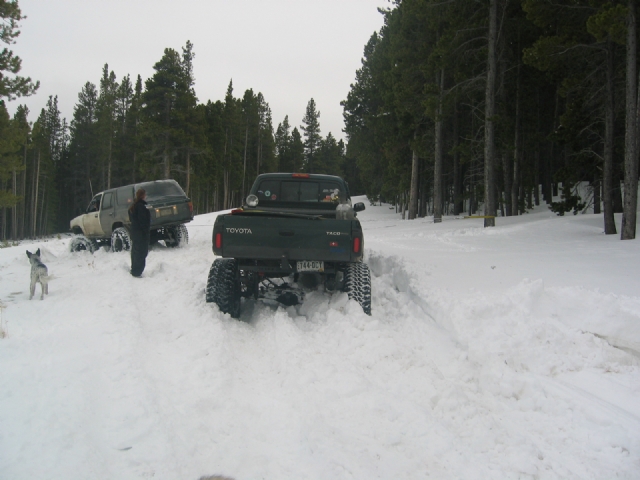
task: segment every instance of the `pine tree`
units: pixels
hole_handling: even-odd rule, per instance
[[[144,131],[149,143],[149,149],[146,153],[147,159],[146,173],[151,177],[172,178],[172,166],[173,158],[177,156],[184,136],[185,120],[188,110],[195,107],[196,99],[192,86],[191,67],[183,62],[183,58],[174,49],[166,48],[162,59],[154,65],[155,74],[146,81],[143,99]],[[160,159],[160,172],[157,168],[157,159]],[[191,48],[187,42],[187,49]],[[191,52],[186,55],[190,58]]]
[[[315,102],[313,98],[311,98],[307,105],[305,115],[302,120],[303,124],[301,128],[304,133],[304,150],[305,156],[304,171],[311,173],[315,173],[316,172],[314,163],[317,151],[321,142],[319,119],[321,112],[317,111]]]
[[[20,160],[19,165],[12,171],[12,194],[18,198],[18,203],[12,207],[11,228],[11,238],[16,239],[23,238],[24,234],[26,186],[26,164],[29,145],[31,138],[31,128],[28,119],[29,110],[26,106],[20,105],[16,110],[13,119],[13,126],[16,131],[20,148],[19,152]]]
[[[190,196],[192,174],[194,170],[193,158],[205,154],[206,133],[205,120],[205,110],[198,106],[194,87],[195,81],[193,70],[193,61],[195,57],[192,43],[188,41],[182,49],[182,68],[186,92],[180,96],[178,107],[178,141],[179,145],[178,149],[184,157],[183,169],[184,179],[183,185],[186,193]]]
[[[115,169],[112,180],[112,186],[120,186],[131,182],[130,167],[133,162],[132,158],[134,155],[133,145],[134,145],[135,124],[132,115],[134,96],[134,89],[129,75],[125,75],[119,85],[115,95],[115,116],[114,149]]]
[[[100,190],[111,188],[114,160],[114,146],[115,136],[118,129],[116,117],[117,105],[117,93],[119,86],[116,81],[116,77],[113,71],[109,72],[108,64],[105,64],[103,68],[102,77],[100,81],[100,92],[98,98],[96,107],[98,143],[101,173],[100,184]]]
[[[98,94],[96,86],[90,82],[86,82],[78,96],[78,101],[74,108],[74,112],[70,127],[71,133],[71,138],[69,147],[73,174],[72,188],[74,196],[73,211],[75,215],[80,214],[84,209],[94,193],[94,184],[97,189],[98,171],[98,164],[96,159],[98,155],[97,144],[97,108]]]
[[[317,154],[316,169],[316,173],[320,173],[334,175],[343,176],[344,160],[344,144],[342,140],[336,141],[335,137],[329,132],[326,138],[321,140]]]
[[[138,180],[139,162],[138,160],[142,143],[142,132],[141,123],[143,99],[142,88],[142,78],[138,74],[130,108],[127,115],[127,122],[130,126],[129,131],[128,145],[131,150],[130,163],[128,166],[125,160],[125,167],[126,174],[124,178],[128,179],[122,183],[134,183]]]
[[[36,236],[54,232],[60,227],[56,224],[59,205],[58,186],[56,182],[57,174],[68,147],[68,140],[66,120],[61,119],[57,97],[50,96],[47,104],[47,108],[42,110],[33,128],[34,158],[32,173],[31,197],[31,207],[32,211],[30,235]]]
[[[24,199],[17,194],[18,172],[24,168],[19,159],[18,150],[23,140],[23,126],[16,126],[21,123],[19,119],[10,119],[4,102],[13,100],[19,97],[32,95],[39,87],[39,82],[33,82],[30,77],[24,77],[17,74],[21,71],[22,61],[6,46],[14,44],[20,33],[18,22],[25,18],[22,14],[17,0],[0,0],[0,41],[6,45],[0,52],[0,201],[0,206],[2,210],[2,238],[6,238],[8,234],[8,228],[7,208],[12,208],[12,230],[14,237],[17,232],[17,214],[16,205]]]
[[[292,140],[290,130],[290,126],[288,116],[285,116],[283,122],[278,125],[275,135],[275,152],[277,160],[277,171],[284,172],[293,172],[293,163],[291,155],[291,144]]]
[[[19,97],[32,95],[39,87],[39,82],[33,83],[30,77],[23,77],[16,74],[20,73],[22,60],[19,57],[14,55],[12,51],[5,47],[0,53],[0,99],[4,98],[11,100]],[[0,17],[2,24],[0,27],[0,41],[7,45],[15,44],[15,39],[21,34],[18,28],[18,22],[25,18],[21,13],[17,0],[0,0]]]
[[[22,159],[20,155],[20,151],[23,144],[23,133],[11,119],[7,110],[3,102],[0,102],[0,208],[5,209],[14,207],[20,199],[13,190],[13,180],[14,174],[22,169]],[[6,213],[3,213],[3,219],[6,219]],[[6,233],[3,229],[3,239]]]
[[[224,142],[222,168],[223,184],[223,194],[222,209],[230,208],[232,205],[240,203],[239,194],[242,184],[242,159],[243,133],[245,132],[241,117],[241,102],[233,97],[233,85],[231,80],[226,92],[222,114],[222,127],[224,131]]]
[[[625,138],[625,159],[624,164],[625,174],[624,207],[621,236],[622,239],[635,239],[636,235],[637,202],[638,180],[638,147],[639,143],[637,123],[640,103],[638,99],[637,56],[637,39],[636,0],[628,0],[627,10],[626,67],[626,97]]]
[[[291,134],[290,152],[291,164],[291,172],[302,172],[304,164],[305,158],[305,149],[301,134],[297,128],[298,127],[294,127]]]

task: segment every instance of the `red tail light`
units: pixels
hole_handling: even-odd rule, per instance
[[[216,249],[220,249],[222,246],[222,233],[216,233],[215,238],[215,245]]]
[[[310,175],[305,173],[295,173],[291,175],[293,176],[291,177],[296,178],[310,178]]]
[[[191,217],[192,215],[193,217],[193,204],[192,202],[188,202],[189,209]]]
[[[361,245],[361,240],[359,237],[355,237],[353,241],[353,252],[356,253],[360,253]]]
[[[234,209],[230,212],[232,215],[237,214],[243,213],[244,210],[241,208],[237,208],[239,209]]]

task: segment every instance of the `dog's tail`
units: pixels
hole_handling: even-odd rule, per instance
[[[54,279],[55,279],[59,278],[54,275],[52,273],[51,275],[47,275],[40,277],[42,278],[46,281],[48,282]]]

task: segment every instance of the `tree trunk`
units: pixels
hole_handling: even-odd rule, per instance
[[[249,131],[248,123],[248,119],[245,131],[245,143],[244,147],[243,164],[243,168],[242,191],[242,198],[244,198],[245,190],[246,169],[247,165],[247,159],[248,137],[248,129]]]
[[[190,188],[190,156],[191,150],[187,148],[186,159],[186,195],[189,196]]]
[[[110,137],[108,147],[108,162],[107,181],[107,189],[111,188],[112,166],[112,140]]]
[[[34,188],[33,216],[32,217],[32,236],[34,237],[36,236],[37,222],[37,211],[38,197],[39,181],[40,161],[41,157],[40,150],[38,150],[37,157],[37,165],[35,173]]]
[[[419,201],[419,208],[418,217],[424,218],[426,215],[427,196],[426,191],[427,190],[426,185],[426,180],[425,175],[420,175]]]
[[[403,192],[402,197],[402,220],[405,220],[407,213],[408,208],[407,193],[405,192]]]
[[[624,189],[624,207],[621,232],[621,240],[635,239],[636,231],[637,198],[638,184],[638,167],[636,135],[636,119],[637,89],[636,64],[637,60],[635,0],[629,0],[628,5],[627,32],[626,59],[626,109],[625,132],[625,166]]]
[[[417,214],[418,198],[418,182],[419,162],[419,158],[416,151],[415,146],[412,150],[412,169],[411,174],[410,197],[408,209],[408,219],[411,220],[415,219]],[[414,138],[416,137],[414,134]],[[404,213],[403,218],[404,220]]]
[[[168,152],[168,148],[165,144],[165,147],[163,151],[163,158],[164,174],[164,178],[169,180],[170,176],[171,168],[169,150]]]
[[[442,219],[443,189],[442,182],[443,156],[443,104],[445,72],[443,67],[438,74],[440,78],[436,78],[439,88],[438,104],[435,122],[434,163],[434,223],[440,223]]]
[[[513,216],[512,203],[512,199],[511,195],[513,174],[512,174],[511,163],[507,154],[506,151],[502,154],[503,171],[504,181],[504,198],[505,216]]]
[[[262,163],[262,140],[260,136],[258,138],[257,154],[256,163],[256,176],[260,174],[260,167]]]
[[[519,197],[518,193],[520,189],[520,176],[522,143],[521,134],[521,88],[520,65],[517,66],[516,105],[515,132],[514,139],[513,164],[513,180],[511,184],[511,206],[513,215],[521,215]]]
[[[453,160],[453,177],[454,187],[453,191],[454,201],[454,207],[453,211],[454,215],[459,215],[464,211],[463,198],[462,171],[460,163],[460,155],[458,149],[454,147]],[[459,123],[458,106],[456,102],[454,117],[454,143],[455,147],[458,147],[459,143]]]
[[[45,197],[46,191],[46,176],[44,176],[43,190],[41,199],[42,198],[40,210],[40,221],[39,219],[40,224],[38,230],[40,235],[43,235],[46,230],[46,226],[47,222]]]
[[[12,207],[11,234],[11,238],[16,241],[17,238],[17,213],[18,205],[17,203]],[[14,168],[12,178],[12,189],[13,195],[17,197],[17,173]]]
[[[22,182],[22,191],[21,189],[23,199],[20,206],[20,212],[19,219],[20,227],[18,233],[20,238],[24,238],[26,233],[25,231],[26,219],[26,209],[27,197],[26,193],[27,167],[27,145],[25,142],[24,149],[23,161]]]
[[[594,214],[600,214],[601,212],[601,204],[600,183],[598,178],[597,175],[594,179],[592,186],[593,190],[594,208]]]
[[[533,176],[534,180],[534,193],[535,205],[538,206],[540,205],[540,186],[541,180],[540,176],[541,160],[541,147],[540,142],[536,135],[535,140],[534,163],[534,172]],[[537,132],[541,132],[540,123],[540,92],[538,88],[537,93],[537,113],[536,117],[537,127]]]
[[[496,80],[497,58],[496,48],[497,42],[497,4],[498,0],[490,0],[489,5],[489,24],[488,39],[487,72],[485,94],[485,123],[484,168],[484,213],[485,217],[495,217],[496,213],[494,185],[495,129],[495,86]],[[484,227],[495,227],[495,218],[484,218]]]
[[[613,193],[613,162],[614,122],[615,124],[614,111],[614,82],[613,43],[610,37],[607,41],[607,59],[606,78],[605,101],[605,133],[604,146],[603,187],[604,221],[605,234],[617,234],[616,229],[614,216]]]
[[[544,163],[543,193],[543,197],[548,206],[552,203],[554,194],[554,187],[552,175],[553,164],[553,160],[555,157],[555,142],[551,141],[548,141],[549,151]],[[560,106],[559,95],[559,87],[556,85],[554,114],[549,133],[551,135],[558,124]]]

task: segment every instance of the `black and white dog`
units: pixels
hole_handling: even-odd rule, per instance
[[[48,274],[48,270],[45,264],[42,263],[40,259],[40,249],[39,249],[34,253],[26,251],[27,255],[31,264],[30,287],[30,300],[32,299],[35,293],[36,284],[40,282],[41,288],[41,295],[40,299],[43,300],[44,294],[48,294],[48,282],[50,278]]]

